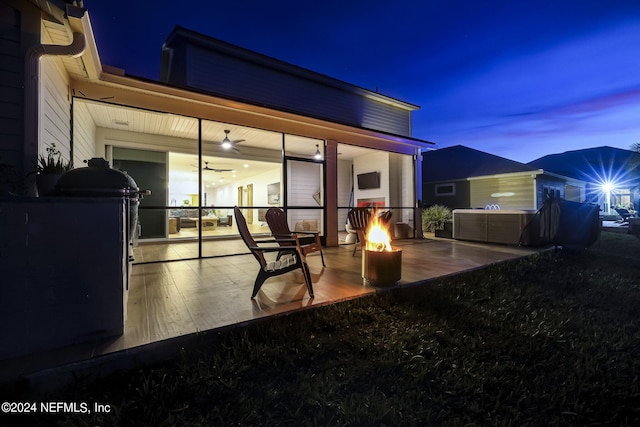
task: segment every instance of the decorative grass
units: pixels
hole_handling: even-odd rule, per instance
[[[114,410],[108,414],[20,417],[10,419],[34,425],[50,425],[57,420],[63,425],[237,425],[354,426],[495,425],[499,426],[554,425],[640,425],[640,240],[628,235],[603,233],[601,241],[585,252],[571,253],[552,251],[417,286],[306,311],[221,333],[213,346],[183,351],[174,362],[164,366],[120,373],[89,384],[79,383],[49,399],[109,403]]]
[[[453,213],[448,207],[440,205],[434,205],[422,210],[421,217],[423,230],[427,232],[433,232],[437,230],[443,230],[446,222],[453,219]]]

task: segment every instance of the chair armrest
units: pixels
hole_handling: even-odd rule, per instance
[[[265,244],[272,243],[270,244],[277,243],[277,244],[284,243],[290,243],[295,244],[296,240],[297,239],[293,239],[289,238],[290,239],[267,239],[255,240],[257,244]]]

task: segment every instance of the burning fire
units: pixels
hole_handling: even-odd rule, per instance
[[[367,230],[366,237],[366,250],[373,251],[392,251],[391,244],[390,232],[387,224],[386,224],[381,220],[379,215],[374,211],[372,214]]]

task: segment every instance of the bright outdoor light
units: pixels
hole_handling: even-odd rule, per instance
[[[606,207],[605,212],[611,212],[611,193],[614,187],[613,183],[609,182],[606,182],[602,184],[602,189],[605,194],[606,198]]]

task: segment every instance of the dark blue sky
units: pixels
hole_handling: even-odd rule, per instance
[[[118,2],[86,0],[102,63],[125,69],[126,73],[158,80],[161,45],[176,24],[183,27],[421,106],[414,114],[413,136],[435,142],[439,148],[460,144],[523,162],[562,151],[606,145],[627,149],[640,140],[640,0],[510,0],[498,1],[468,0],[323,1],[314,6],[298,1],[158,1]]]

